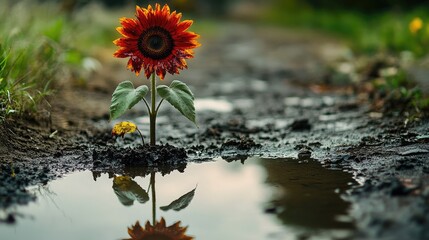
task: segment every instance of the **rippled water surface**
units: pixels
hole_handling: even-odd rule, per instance
[[[317,239],[343,238],[348,236],[354,227],[352,221],[347,215],[349,204],[341,198],[341,194],[355,184],[350,174],[337,170],[327,170],[315,161],[299,163],[295,160],[250,158],[243,163],[220,160],[206,163],[190,163],[183,173],[176,171],[164,176],[155,173],[155,191],[149,188],[150,176],[141,176],[130,178],[105,174],[98,176],[89,171],[72,173],[45,186],[36,186],[31,189],[39,198],[35,203],[13,209],[20,214],[15,225],[0,225],[0,239],[16,240],[27,239],[47,240],[52,239],[84,239],[99,240],[128,238],[127,228],[139,221],[143,224],[147,221],[152,221],[154,212],[158,221],[162,216],[169,225],[181,220],[181,226],[188,226],[186,234],[202,240],[237,239],[295,239],[306,237]]]

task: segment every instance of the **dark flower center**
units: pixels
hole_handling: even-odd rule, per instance
[[[149,48],[156,50],[158,50],[162,49],[162,48],[164,44],[163,39],[159,36],[158,36],[154,35],[156,36],[151,36],[149,39]]]
[[[155,26],[147,29],[140,36],[138,40],[138,48],[144,57],[150,58],[156,60],[160,60],[165,58],[169,56],[172,52],[174,48],[174,42],[170,32],[163,28]]]

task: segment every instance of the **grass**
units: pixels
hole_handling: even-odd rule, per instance
[[[295,27],[315,29],[325,31],[341,37],[348,41],[354,51],[364,53],[372,53],[381,52],[398,53],[402,51],[410,51],[417,57],[425,56],[429,51],[429,12],[425,9],[416,9],[405,12],[393,11],[387,11],[374,14],[366,14],[359,12],[348,10],[318,10],[298,5],[283,5],[280,3],[268,11],[264,16],[265,21],[277,24]],[[416,35],[411,33],[409,29],[409,23],[416,17],[420,17],[424,22],[423,28]]]
[[[427,57],[429,53],[429,12],[427,8],[421,8],[405,11],[387,11],[370,14],[349,10],[341,10],[313,9],[294,1],[280,1],[267,11],[263,18],[265,22],[291,27],[313,29],[326,32],[337,36],[345,40],[356,55],[367,55],[372,56],[377,55],[393,56],[398,59],[409,55],[414,60],[413,64],[418,64],[418,59]],[[429,109],[429,93],[423,93],[406,72],[407,66],[400,66],[397,73],[389,77],[380,76],[383,80],[381,85],[379,79],[371,79],[377,95],[385,96],[384,102],[394,107],[399,107],[407,116],[424,116],[425,111]],[[423,26],[414,33],[410,30],[410,23],[418,17],[422,20]]]
[[[68,15],[60,10],[58,5],[24,0],[13,4],[9,1],[1,1],[0,7],[0,122],[9,117],[18,116],[26,112],[36,111],[47,102],[47,96],[51,95],[61,82],[68,81],[74,81],[85,73],[84,59],[89,57],[90,52],[97,47],[110,45],[114,35],[117,18],[110,18],[102,11],[94,5],[89,7],[74,15]]]
[[[373,85],[378,93],[378,95],[384,96],[382,99],[386,106],[382,106],[385,108],[398,109],[406,116],[408,120],[415,120],[425,116],[425,112],[429,109],[429,97],[424,95],[421,90],[414,82],[410,80],[407,73],[403,69],[399,69],[398,71],[392,74],[382,74],[381,78],[373,80]]]
[[[63,61],[61,60],[64,50],[61,40],[61,34],[63,19],[59,16],[42,14],[41,9],[31,8],[31,10],[41,14],[38,16],[29,12],[28,5],[21,3],[11,6],[3,2],[1,8],[0,19],[1,23],[0,28],[0,77],[1,81],[0,86],[0,121],[13,114],[20,114],[26,111],[31,111],[36,110],[38,105],[52,92],[51,87],[52,82],[60,73]],[[43,10],[51,12],[50,9]]]

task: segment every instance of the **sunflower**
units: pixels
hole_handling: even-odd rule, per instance
[[[147,220],[145,227],[141,227],[138,220],[135,225],[128,229],[128,233],[131,238],[123,240],[191,240],[194,238],[186,235],[185,234],[187,227],[181,227],[179,221],[172,225],[166,228],[166,223],[163,217],[160,222],[156,222],[153,227]]]
[[[192,25],[193,21],[189,20],[180,21],[182,14],[175,11],[170,13],[170,9],[167,4],[161,8],[159,4],[155,4],[155,8],[148,4],[147,9],[136,6],[136,19],[130,18],[121,18],[120,22],[122,26],[116,29],[123,36],[115,40],[114,44],[120,47],[114,54],[115,57],[122,58],[130,57],[128,64],[128,69],[135,72],[138,76],[143,66],[147,79],[152,73],[156,73],[162,80],[165,76],[166,72],[173,74],[177,74],[187,66],[185,59],[193,58],[193,49],[201,45],[196,41],[200,36],[187,30]]]

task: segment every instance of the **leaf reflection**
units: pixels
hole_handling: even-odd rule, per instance
[[[187,193],[182,196],[176,200],[172,202],[167,206],[163,206],[159,208],[162,209],[160,210],[167,211],[171,209],[177,211],[179,211],[185,208],[189,205],[193,198],[195,193],[196,188],[194,188],[194,189]]]
[[[113,187],[114,191],[114,192],[118,198],[121,203],[125,206],[129,206],[133,205],[134,201],[138,201],[139,203],[143,204],[149,200],[149,196],[147,192],[128,176],[114,176],[112,189]]]
[[[194,238],[185,234],[187,227],[180,226],[182,222],[178,221],[171,226],[167,226],[164,218],[162,216],[160,221],[156,221],[156,202],[155,179],[155,172],[152,172],[150,176],[150,182],[148,192],[150,188],[152,195],[151,199],[152,201],[152,225],[148,220],[144,226],[144,227],[140,225],[139,221],[136,221],[136,224],[128,228],[128,233],[131,238],[125,240],[134,240],[155,239],[159,240],[163,239],[186,240],[192,240]],[[149,194],[128,176],[114,176],[113,183],[113,189],[119,200],[123,205],[128,206],[132,205],[135,200],[141,203],[146,203],[149,199]],[[162,210],[167,211],[171,209],[179,211],[187,207],[192,200],[195,194],[196,186],[195,188],[182,196],[168,205],[160,208]]]

